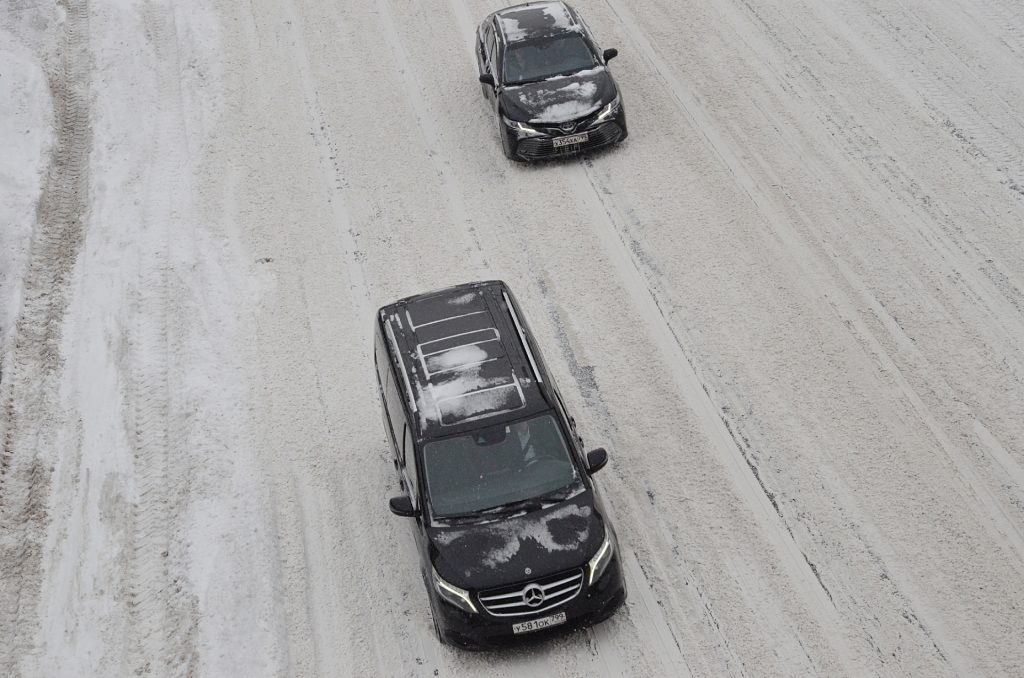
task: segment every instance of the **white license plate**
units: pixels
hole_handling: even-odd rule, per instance
[[[586,142],[589,137],[589,133],[586,132],[578,134],[562,137],[553,138],[553,147],[558,148],[566,146],[580,144]]]
[[[514,634],[528,633],[561,624],[566,621],[566,612],[561,612],[550,616],[515,624],[512,626]]]

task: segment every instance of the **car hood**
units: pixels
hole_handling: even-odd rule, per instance
[[[604,519],[595,508],[590,491],[545,509],[485,524],[430,528],[428,532],[433,566],[444,580],[462,588],[481,590],[541,576],[583,565],[598,549],[605,535]]]
[[[581,118],[593,113],[616,98],[617,89],[611,76],[604,67],[598,67],[569,76],[557,76],[551,79],[503,88],[501,95],[501,108],[504,115],[513,120],[538,124],[556,124]]]

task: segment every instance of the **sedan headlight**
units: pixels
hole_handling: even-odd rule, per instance
[[[477,610],[470,597],[469,592],[453,585],[441,578],[436,571],[432,569],[432,577],[435,589],[442,598],[456,607],[465,611],[476,614]]]
[[[521,136],[542,136],[544,133],[525,123],[520,121],[516,121],[503,117],[504,124]]]
[[[610,562],[615,551],[613,537],[609,530],[606,527],[605,537],[601,546],[595,555],[588,563],[588,586],[592,586],[600,577],[604,572]]]
[[[621,99],[617,96],[614,100],[605,106],[596,117],[595,122],[600,123],[605,121],[617,114],[621,105]]]

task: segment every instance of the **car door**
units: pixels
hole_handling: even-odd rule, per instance
[[[490,74],[498,83],[497,54],[497,48],[496,33],[492,22],[488,21],[484,25],[481,37],[481,43],[479,51],[480,65],[480,74]],[[496,88],[486,84],[481,83],[482,90],[485,96],[489,100],[493,101],[496,94]]]
[[[404,429],[402,449],[403,463],[403,471],[408,492],[414,507],[420,510],[419,515],[415,517],[416,523],[415,535],[418,545],[424,554],[427,548],[426,523],[425,513],[427,509],[426,504],[421,495],[421,487],[419,483],[419,470],[415,445],[411,429],[407,424]]]

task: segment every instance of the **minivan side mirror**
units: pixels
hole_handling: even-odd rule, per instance
[[[603,58],[606,63],[618,55],[618,50],[615,48],[610,48],[603,51]]]
[[[419,511],[413,507],[410,497],[403,495],[402,496],[394,497],[389,500],[389,505],[391,512],[400,517],[415,517],[419,515]]]
[[[479,75],[479,82],[486,85],[495,86],[495,81],[493,75],[489,73]]]
[[[608,452],[603,448],[597,448],[590,451],[586,454],[588,470],[587,468],[588,474],[593,475],[607,464],[608,458]]]

